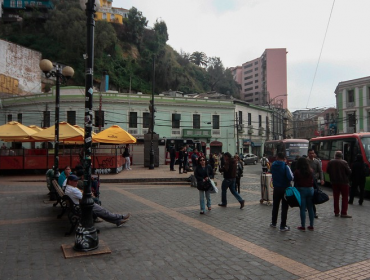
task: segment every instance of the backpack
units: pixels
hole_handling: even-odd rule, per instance
[[[291,187],[286,188],[285,193],[285,199],[288,203],[290,207],[300,207],[301,203],[301,199],[299,191],[294,187],[290,186]]]
[[[267,167],[267,162],[266,157],[263,157],[261,161],[262,168],[263,167]]]
[[[370,176],[370,171],[369,167],[365,162],[364,165],[364,173],[366,177]]]

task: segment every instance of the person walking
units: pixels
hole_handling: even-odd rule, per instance
[[[204,197],[206,197],[207,203],[207,207],[210,212],[211,208],[211,203],[210,192],[204,190],[202,187],[203,186],[208,184],[209,179],[213,179],[214,176],[212,166],[208,165],[204,156],[200,156],[198,159],[198,163],[200,163],[195,167],[194,174],[194,175],[197,181],[197,186],[199,191],[200,205],[200,214],[204,214],[205,212],[205,201]]]
[[[192,156],[191,154],[192,166],[193,170],[195,171],[196,168],[198,164],[198,150],[195,148],[193,151]]]
[[[241,196],[236,192],[235,187],[236,177],[237,167],[237,163],[228,151],[224,154],[224,163],[223,167],[220,167],[220,172],[224,173],[223,174],[224,179],[222,183],[221,189],[222,189],[221,195],[221,199],[222,201],[218,206],[222,207],[226,207],[227,205],[227,189],[229,188],[231,192],[238,201],[240,204],[240,209],[244,209],[245,200],[243,200]]]
[[[187,144],[184,148],[183,153],[183,160],[184,158],[183,164],[184,162],[183,169],[183,173],[187,173],[187,172],[189,169],[189,153],[188,149],[189,151],[189,147]]]
[[[306,229],[305,225],[306,221],[306,208],[309,215],[310,225],[307,229],[313,231],[314,229],[314,225],[313,194],[314,196],[313,179],[314,181],[313,171],[309,164],[308,159],[302,157],[298,159],[296,169],[294,173],[294,185],[300,193],[301,198],[300,213],[301,222],[301,226],[296,229],[301,231],[305,231]]]
[[[324,180],[321,162],[316,158],[317,155],[313,149],[308,149],[308,156],[307,158],[310,166],[313,171],[314,174],[313,183],[314,188],[318,188],[318,182],[320,185],[324,185]],[[318,216],[315,205],[313,205],[314,215],[315,218],[318,218]]]
[[[177,171],[174,168],[176,155],[176,151],[174,146],[171,146],[169,151],[170,155],[170,171]]]
[[[343,159],[343,155],[341,151],[336,151],[334,159],[330,160],[327,166],[327,172],[329,175],[332,186],[333,191],[334,209],[335,217],[339,217],[339,214],[343,218],[353,218],[347,213],[348,207],[349,185],[349,177],[352,172],[348,165],[348,163]],[[340,211],[339,202],[340,194],[342,197],[342,206]]]
[[[364,163],[363,158],[361,154],[358,154],[355,160],[352,165],[352,172],[351,177],[352,185],[350,189],[350,193],[349,204],[353,204],[355,194],[356,194],[358,187],[360,192],[359,199],[359,205],[363,205],[364,195],[364,191],[366,179],[365,168],[365,164],[367,163]]]
[[[290,183],[294,178],[292,173],[289,167],[285,161],[285,155],[280,152],[277,155],[277,160],[272,163],[271,170],[274,190],[273,188],[273,199],[272,220],[270,224],[270,227],[276,228],[277,224],[278,213],[281,201],[282,207],[281,212],[281,216],[280,231],[289,231],[290,229],[286,222],[287,222],[288,204],[284,197],[286,188],[290,186]]]
[[[131,163],[130,160],[130,153],[129,144],[126,144],[125,149],[124,153],[123,151],[123,156],[125,159],[125,169],[127,170],[131,170],[130,163]]]
[[[184,159],[184,151],[185,147],[181,147],[179,151],[179,159],[178,157],[179,165],[179,174],[182,174],[182,170],[181,172],[182,168],[185,172]]]

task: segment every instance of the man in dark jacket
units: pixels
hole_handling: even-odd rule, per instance
[[[355,195],[358,188],[359,188],[360,192],[359,205],[363,205],[364,195],[364,191],[366,180],[365,164],[363,160],[362,154],[358,154],[355,160],[352,165],[352,171],[351,178],[352,184],[350,190],[350,195],[349,204],[353,204],[354,198]]]
[[[173,146],[171,146],[169,151],[170,155],[170,171],[177,171],[174,168],[176,153],[175,147]]]
[[[293,175],[289,167],[285,161],[285,155],[281,152],[277,154],[277,160],[273,162],[270,170],[272,174],[273,186],[274,187],[273,192],[273,200],[272,219],[270,227],[276,228],[279,208],[281,201],[282,205],[281,216],[280,231],[289,231],[290,227],[286,225],[288,209],[289,206],[287,202],[284,198],[286,188],[290,186],[290,183],[293,179]]]
[[[347,162],[343,159],[343,155],[341,151],[337,151],[335,154],[335,159],[330,160],[327,166],[327,173],[329,174],[331,183],[332,185],[334,201],[334,212],[336,217],[339,217],[339,212],[342,218],[351,218],[353,217],[347,214],[348,207],[349,185],[349,177],[351,174],[351,170],[349,167]],[[339,205],[339,200],[341,194],[342,196],[342,208],[340,212]]]
[[[223,172],[223,175],[224,179],[222,183],[221,190],[222,188],[222,203],[217,205],[221,207],[226,207],[227,205],[227,196],[226,196],[228,187],[230,191],[238,201],[241,204],[240,209],[244,208],[245,201],[242,198],[236,191],[235,189],[236,177],[237,167],[237,163],[231,155],[231,154],[227,152],[227,153],[224,154],[224,164],[222,168],[221,166],[219,172]]]

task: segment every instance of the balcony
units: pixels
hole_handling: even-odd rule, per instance
[[[353,108],[355,106],[355,102],[347,102],[346,104],[346,108]]]

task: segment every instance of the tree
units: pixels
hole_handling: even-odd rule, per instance
[[[160,44],[164,46],[168,40],[169,38],[169,36],[167,30],[167,26],[165,22],[161,20],[159,22],[157,18],[155,25],[154,23],[154,29],[157,39],[157,40]]]
[[[190,57],[190,61],[194,63],[196,65],[201,67],[202,66],[206,67],[207,65],[207,57],[205,53],[204,52],[200,52],[196,51],[195,53],[194,51]]]
[[[128,31],[128,39],[133,43],[139,46],[142,39],[143,34],[144,30],[147,25],[148,22],[146,18],[142,14],[142,12],[138,11],[137,8],[133,7],[129,10],[128,17],[127,25]]]
[[[225,70],[221,60],[219,57],[210,57],[208,61],[208,66],[207,71],[208,75],[209,85],[212,91],[214,90],[216,85],[224,78],[224,72]]]

